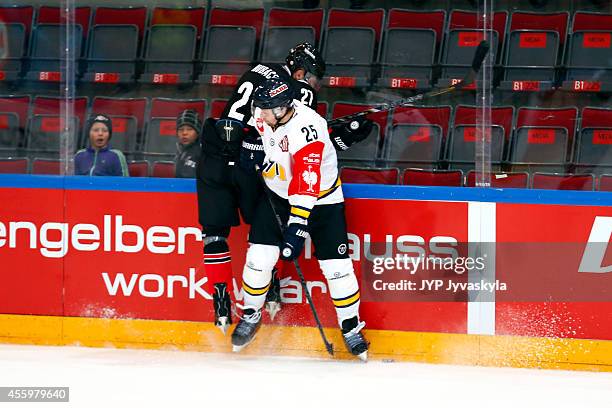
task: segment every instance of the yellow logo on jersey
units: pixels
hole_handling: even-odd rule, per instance
[[[272,179],[278,176],[282,182],[287,180],[285,170],[283,166],[279,164],[274,162],[270,162],[265,165],[262,173],[264,177],[268,179]]]

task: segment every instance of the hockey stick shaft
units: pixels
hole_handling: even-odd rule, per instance
[[[333,356],[333,344],[329,342],[325,334],[320,320],[306,283],[306,281],[297,259],[293,259],[293,263],[300,279],[301,284],[314,318],[327,352]],[[282,220],[274,205],[271,193],[266,184],[259,166],[256,166],[256,170],[259,175],[260,181],[262,183],[265,194],[276,220],[279,229],[282,235],[284,231]]]
[[[488,41],[481,41],[475,52],[473,60],[468,72],[462,80],[448,87],[430,91],[405,98],[392,102],[375,106],[359,112],[336,118],[328,122],[328,126],[336,125],[343,122],[347,122],[367,115],[373,113],[383,112],[391,110],[397,107],[414,104],[414,103],[461,89],[471,84],[475,79],[490,48]]]

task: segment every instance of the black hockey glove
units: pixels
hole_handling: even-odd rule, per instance
[[[348,122],[342,122],[331,127],[330,132],[330,138],[336,150],[341,151],[347,150],[350,146],[363,140],[370,134],[373,126],[373,122],[365,117],[361,117]]]
[[[284,232],[284,241],[281,247],[280,259],[290,261],[297,259],[300,255],[303,249],[305,239],[307,235],[306,226],[301,224],[293,223],[288,225]]]
[[[256,165],[261,168],[263,165],[265,154],[261,137],[255,137],[249,136],[244,139],[240,152],[239,166],[247,172],[254,173],[256,170]]]

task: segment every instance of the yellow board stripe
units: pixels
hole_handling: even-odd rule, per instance
[[[339,300],[332,299],[334,306],[339,307],[346,307],[351,305],[358,301],[360,299],[360,295],[359,291],[355,293],[355,294],[343,299],[339,299]]]
[[[580,370],[612,372],[612,341],[560,338],[540,338],[536,337],[475,335],[451,333],[414,332],[365,329],[365,335],[371,343],[369,354],[371,360],[409,361],[427,363]],[[231,353],[231,343],[213,323],[140,319],[120,319],[0,314],[0,343],[48,345],[76,345],[94,347],[110,347],[149,349],[167,349],[169,345],[180,350]],[[240,353],[248,355],[278,355],[329,358],[320,340],[320,334],[316,328],[306,327],[267,325],[263,324],[255,341]],[[323,329],[332,343],[342,343],[342,336],[337,327]],[[334,354],[335,359],[355,359],[341,347]]]
[[[262,288],[260,288],[256,289],[249,286],[243,281],[243,289],[248,293],[251,295],[256,296],[262,295],[267,293],[270,284]]]
[[[308,219],[308,218],[310,215],[310,211],[305,210],[294,206],[292,206],[291,209],[291,215],[293,215],[297,216],[301,218]]]

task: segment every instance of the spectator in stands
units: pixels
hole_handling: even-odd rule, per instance
[[[108,116],[100,114],[95,114],[87,120],[86,133],[89,137],[90,146],[88,148],[79,150],[75,156],[75,175],[102,176],[129,176],[127,164],[125,157],[122,152],[111,148],[109,144],[112,136],[112,121]]]
[[[196,164],[199,160],[201,152],[200,141],[199,139],[202,128],[200,120],[196,111],[192,110],[184,110],[177,118],[176,124],[178,141],[177,144],[177,153],[175,157],[176,178],[196,178]]]

